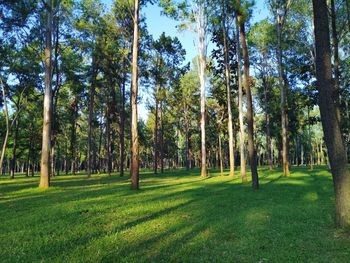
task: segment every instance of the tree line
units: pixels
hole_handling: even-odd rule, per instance
[[[228,167],[230,176],[240,175],[243,182],[247,182],[246,165],[250,167],[253,189],[259,189],[258,166],[281,167],[285,176],[289,176],[293,165],[312,165],[328,164],[333,174],[337,204],[337,223],[344,226],[350,224],[350,181],[348,171],[349,135],[349,59],[350,5],[348,0],[312,0],[266,0],[269,15],[266,19],[253,23],[253,1],[227,0],[214,1],[208,0],[178,1],[174,0],[140,1],[115,0],[108,8],[101,1],[83,0],[10,1],[4,0],[0,2],[0,68],[1,90],[0,105],[2,109],[0,137],[2,142],[0,171],[13,177],[21,172],[31,176],[40,171],[40,187],[50,187],[50,178],[62,173],[71,174],[86,172],[88,177],[96,173],[118,174],[123,177],[126,170],[130,171],[132,188],[139,189],[139,168],[151,169],[156,173],[169,169],[201,167],[201,176],[207,176],[212,168],[223,170]],[[186,64],[186,52],[178,38],[162,34],[156,39],[148,32],[147,18],[142,11],[149,4],[158,4],[164,15],[178,22],[178,29],[193,31],[198,54],[191,63]],[[147,94],[148,120],[139,119],[138,108],[142,94]]]

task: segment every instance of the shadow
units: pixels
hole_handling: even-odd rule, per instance
[[[19,186],[15,184],[0,184],[1,195],[0,208],[1,257],[10,262],[26,261],[61,262],[348,262],[350,251],[350,237],[345,234],[339,234],[333,225],[334,202],[332,180],[328,172],[322,167],[316,167],[312,172],[306,167],[293,167],[291,177],[283,177],[281,171],[276,169],[271,172],[265,168],[259,170],[261,186],[260,191],[252,191],[250,184],[241,184],[240,178],[221,177],[211,173],[212,177],[199,178],[199,171],[177,171],[172,174],[169,170],[163,175],[141,174],[141,191],[129,191],[129,178],[97,176],[87,180],[81,176],[56,177],[51,190],[43,191],[35,189],[36,180],[19,181]]]

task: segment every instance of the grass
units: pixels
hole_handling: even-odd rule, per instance
[[[272,172],[265,169],[260,169],[261,190],[253,192],[249,184],[242,185],[239,178],[221,177],[212,172],[209,178],[200,178],[198,170],[188,172],[182,171],[168,172],[163,175],[141,174],[141,191],[130,191],[128,178],[110,177],[103,175],[87,179],[83,176],[61,176],[53,179],[53,187],[47,191],[38,189],[38,177],[34,178],[0,179],[0,261],[7,262],[264,262],[350,262],[350,240],[349,233],[335,229],[333,221],[334,203],[332,180],[326,168],[319,168],[310,171],[306,168],[293,168],[292,176],[288,178],[282,177],[280,169]]]

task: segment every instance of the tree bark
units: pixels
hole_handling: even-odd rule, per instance
[[[317,87],[319,91],[319,103],[324,136],[328,151],[329,158],[334,185],[336,201],[336,224],[341,227],[350,227],[350,175],[348,170],[347,155],[341,133],[339,121],[337,118],[336,106],[333,99],[334,89],[332,82],[332,75],[331,54],[329,28],[327,3],[326,0],[313,0],[313,9],[315,25],[314,32],[315,32],[316,60],[316,71]]]
[[[132,70],[131,100],[131,170],[130,168],[131,174],[131,179],[132,183],[131,188],[135,190],[139,189],[139,147],[138,126],[137,108],[138,86],[138,59],[139,37],[139,30],[138,26],[139,20],[139,0],[134,0],[134,24],[133,47]]]
[[[126,73],[124,73],[123,83],[122,84],[121,88],[122,88],[121,92],[122,98],[121,103],[122,103],[121,107],[120,122],[120,166],[120,176],[122,177],[124,176],[124,172],[125,154],[125,109],[125,89],[126,77]]]
[[[281,133],[282,141],[282,159],[283,173],[285,177],[290,175],[289,169],[289,165],[288,142],[288,129],[287,125],[288,121],[287,104],[286,89],[283,78],[282,52],[281,40],[282,34],[282,19],[279,15],[277,23],[277,37],[278,45],[277,49],[278,69],[279,81],[281,101],[280,100],[281,116],[282,135]]]
[[[268,108],[268,89],[266,77],[264,75],[263,80],[264,96],[265,108],[265,112],[266,130],[266,146],[267,156],[269,168],[271,171],[273,167],[272,162],[271,143],[270,121],[270,116]]]
[[[47,15],[46,19],[45,50],[45,88],[44,99],[43,122],[42,147],[40,172],[41,174],[39,188],[48,188],[50,185],[50,158],[51,146],[52,106],[52,42],[52,23],[53,15],[52,4],[52,0],[46,0],[46,11]]]
[[[17,143],[18,139],[19,123],[19,118],[20,117],[16,118],[15,123],[13,143],[13,149],[11,163],[11,168],[10,166],[11,172],[10,170],[11,175],[10,175],[13,180],[15,176],[16,159]]]
[[[250,162],[251,169],[252,183],[253,190],[257,190],[259,187],[259,181],[257,167],[256,151],[254,145],[254,125],[253,112],[252,97],[251,93],[250,84],[249,68],[250,66],[248,50],[246,39],[245,28],[243,19],[241,14],[237,11],[237,20],[240,27],[240,35],[242,47],[243,56],[244,60],[244,77],[246,93],[247,101],[247,111],[248,133],[248,142]]]
[[[160,104],[160,156],[161,172],[163,175],[164,171],[164,134],[163,117],[163,101],[161,101]]]
[[[9,117],[7,104],[6,97],[6,92],[5,87],[3,83],[2,78],[0,78],[2,89],[3,100],[4,106],[5,117],[6,125],[6,131],[4,141],[2,147],[1,155],[0,160],[0,173],[4,172],[3,171],[3,162],[7,145],[10,129]]]
[[[221,134],[220,132],[218,137],[219,145],[219,154],[220,170],[220,176],[223,176],[223,165],[222,150],[222,143],[221,138]]]
[[[225,23],[225,21],[223,18],[222,25],[223,29],[224,51],[225,76],[226,83],[227,101],[228,124],[229,146],[229,154],[230,172],[230,176],[234,176],[235,170],[234,156],[233,127],[232,119],[231,98],[231,80],[229,54],[229,49],[227,41],[227,31]],[[223,14],[226,18],[225,6],[224,8],[224,1],[223,3]]]
[[[154,173],[157,174],[159,154],[158,147],[158,131],[159,113],[159,104],[158,100],[159,92],[159,87],[158,84],[156,88],[155,99],[155,114],[154,139]]]
[[[92,155],[93,147],[93,143],[94,123],[93,125],[94,117],[94,105],[95,89],[97,73],[97,65],[96,60],[94,55],[93,54],[92,63],[92,76],[90,88],[89,93],[89,106],[88,127],[88,134],[87,155],[87,177],[91,177],[92,172],[95,170],[95,162],[93,159],[93,153]]]
[[[337,119],[338,117],[339,122],[341,122],[341,115],[340,108],[341,104],[340,97],[340,85],[339,81],[340,77],[339,62],[339,43],[338,38],[336,21],[337,21],[336,15],[335,2],[334,0],[331,0],[331,18],[332,36],[334,60],[334,88],[335,92],[334,93],[334,97],[337,114]]]
[[[201,0],[198,2],[196,18],[197,22],[197,30],[199,49],[199,59],[198,64],[199,68],[200,90],[200,100],[201,116],[200,120],[201,136],[201,176],[206,178],[206,133],[205,128],[206,114],[205,110],[206,102],[206,92],[205,88],[206,84],[206,52],[207,48],[206,43],[206,19],[204,9],[204,2]]]
[[[240,172],[242,180],[243,183],[247,182],[246,171],[245,145],[245,131],[244,122],[243,101],[243,84],[242,80],[241,61],[240,41],[239,32],[239,26],[237,21],[236,33],[237,55],[237,61],[238,83],[238,105],[239,115],[240,137]]]

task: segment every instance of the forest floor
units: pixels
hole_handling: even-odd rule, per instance
[[[4,177],[0,178],[0,262],[219,262],[350,262],[350,233],[334,229],[334,201],[331,177],[326,167],[319,167],[311,171],[307,168],[293,168],[290,178],[283,177],[280,170],[270,171],[264,168],[260,170],[261,189],[253,192],[249,184],[242,185],[240,178],[225,176],[221,177],[212,171],[209,178],[200,178],[199,170],[187,171],[168,171],[163,175],[155,175],[145,172],[141,175],[141,191],[131,191],[129,179],[115,176],[94,175],[92,179],[86,179],[84,175],[72,176],[58,176],[52,180],[53,187],[45,191],[37,188],[39,177],[30,178],[20,177],[13,180]]]

